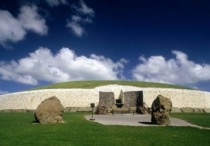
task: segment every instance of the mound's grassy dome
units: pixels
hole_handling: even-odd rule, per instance
[[[103,86],[112,84],[123,85],[133,86],[138,87],[142,87],[146,88],[150,87],[157,88],[166,88],[183,89],[189,89],[191,88],[175,85],[169,84],[157,83],[151,82],[133,81],[124,81],[114,80],[110,80],[108,81],[75,81],[59,83],[54,84],[40,87],[35,89],[35,90],[40,89],[63,89],[80,88],[89,89],[94,88],[99,86]]]

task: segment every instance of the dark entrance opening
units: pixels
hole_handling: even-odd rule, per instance
[[[136,102],[137,104],[137,108],[139,106],[144,106],[143,101],[143,91],[137,91],[136,95],[137,93],[136,97],[137,96]]]

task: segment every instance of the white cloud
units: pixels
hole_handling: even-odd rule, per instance
[[[47,27],[45,23],[45,21],[37,12],[37,7],[33,6],[31,7],[27,6],[23,6],[20,10],[20,15],[19,13],[18,18],[13,17],[12,14],[7,11],[1,10],[0,11],[0,44],[3,44],[1,45],[6,46],[5,43],[9,41],[14,42],[20,41],[20,40],[24,39],[26,34],[27,34],[27,31],[32,31],[34,32],[42,35],[47,34]]]
[[[77,56],[74,51],[67,48],[62,48],[57,54],[53,55],[48,48],[40,48],[34,52],[29,54],[29,56],[21,59],[17,61],[6,62],[2,61],[0,63],[0,78],[3,80],[9,80],[18,82],[26,84],[37,85],[39,81],[46,81],[55,83],[56,82],[61,82],[73,80],[114,80],[123,77],[122,72],[124,65],[128,62],[124,59],[122,59],[117,62],[114,62],[110,59],[103,56],[99,56],[94,54],[90,55],[90,57],[82,56]]]
[[[20,13],[18,18],[20,22],[20,23],[25,30],[30,30],[36,33],[43,35],[47,34],[48,29],[46,25],[45,26],[46,22],[45,19],[42,18],[37,12],[37,7],[35,6],[30,7],[28,6],[23,6],[20,10],[21,13]]]
[[[67,27],[71,29],[71,30],[76,36],[81,37],[85,34],[86,34],[85,30],[83,26],[85,24],[89,23],[89,24],[93,22],[92,19],[94,16],[94,12],[92,8],[89,8],[82,0],[79,2],[79,6],[75,6],[74,4],[73,8],[78,12],[74,15],[72,15],[71,20],[67,20],[66,28]]]
[[[21,40],[25,37],[26,33],[26,32],[20,23],[18,19],[15,18],[7,11],[0,10],[0,21],[1,19],[0,24],[0,43],[4,43],[9,40],[10,41],[15,42]]]
[[[177,57],[167,60],[162,56],[152,56],[148,58],[148,59],[142,56],[139,58],[140,62],[136,67],[132,70],[133,78],[137,80],[148,81],[178,84],[182,85],[186,85],[195,84],[199,82],[206,81],[210,80],[209,71],[210,73],[210,65],[208,64],[199,64],[192,61],[188,60],[188,56],[184,53],[179,51],[172,51],[172,53]]]
[[[25,75],[17,73],[14,71],[13,73],[13,68],[16,67],[15,62],[11,62],[11,64],[5,64],[4,62],[0,62],[0,78],[3,80],[8,80],[8,81],[10,80],[25,84],[37,85],[36,84],[38,83],[37,80],[33,79],[33,77],[29,75]]]
[[[46,1],[49,5],[53,7],[53,6],[57,6],[61,4],[67,4],[67,1],[65,0],[46,0]]]
[[[76,36],[81,37],[82,37],[85,32],[83,28],[82,28],[80,24],[74,21],[70,22],[68,22],[66,26],[70,28],[71,28],[72,31]]]
[[[73,23],[74,22],[78,22],[77,23],[82,21],[82,18],[81,17],[77,15],[73,15],[72,18]]]
[[[80,2],[80,6],[81,7],[77,8],[77,12],[78,11],[82,13],[93,17],[94,16],[94,12],[92,8],[90,8],[81,0]]]

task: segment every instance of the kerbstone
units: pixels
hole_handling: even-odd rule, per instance
[[[51,123],[61,123],[65,122],[63,120],[62,114],[63,116],[64,108],[60,101],[57,97],[53,96],[53,97],[48,98],[43,101],[42,102],[37,108],[34,115],[35,116],[35,120],[40,123],[42,124]]]

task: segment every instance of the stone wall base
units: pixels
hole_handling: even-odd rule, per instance
[[[173,107],[171,113],[210,113],[210,108],[195,108],[185,107],[181,108]],[[90,107],[66,107],[64,110],[64,112],[92,112],[92,108]],[[4,110],[0,110],[1,113],[34,113],[35,111],[36,110],[22,109],[6,109]],[[96,106],[93,110],[94,113],[96,113],[97,108]]]
[[[197,108],[185,107],[181,108],[173,107],[171,113],[210,113],[210,108]]]
[[[21,109],[6,109],[4,110],[0,110],[1,113],[34,113],[35,111],[35,110]]]
[[[64,112],[92,112],[92,108],[90,107],[65,107]],[[95,108],[94,109],[95,111]]]

